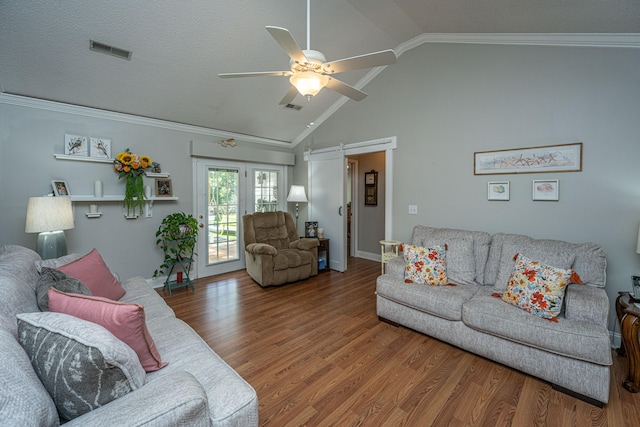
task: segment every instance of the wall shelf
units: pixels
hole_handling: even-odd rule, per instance
[[[106,195],[102,197],[96,197],[92,195],[72,195],[70,198],[72,202],[104,203],[115,202],[120,202],[124,201],[124,195]],[[144,217],[149,218],[153,217],[153,205],[155,201],[177,201],[178,197],[175,196],[171,197],[157,197],[153,196],[145,200],[144,213]],[[88,218],[94,218],[99,217],[103,214],[101,213],[97,216],[91,216],[87,213]],[[128,219],[134,219],[129,217],[125,216]]]
[[[58,160],[63,160],[82,161],[87,162],[104,163],[108,163],[112,164],[114,161],[114,159],[102,158],[83,156],[78,156],[59,154],[54,154],[54,157]]]

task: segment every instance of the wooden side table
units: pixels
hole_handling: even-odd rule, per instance
[[[329,249],[330,243],[330,239],[324,238],[318,238],[319,243],[318,250],[318,260],[320,263],[320,259],[323,258],[325,259],[325,265],[323,269],[319,268],[318,272],[326,272],[330,271],[329,265],[330,255]],[[322,251],[325,253],[321,255]]]
[[[640,308],[636,307],[629,292],[620,292],[616,300],[616,313],[620,325],[622,340],[621,347],[617,349],[617,354],[621,356],[628,355],[629,373],[627,377],[622,384],[624,388],[633,393],[637,393],[640,389],[640,343],[638,337],[638,333],[640,329]]]

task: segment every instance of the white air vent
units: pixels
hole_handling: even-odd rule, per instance
[[[130,60],[131,58],[132,52],[102,43],[90,40],[90,50],[102,53],[113,56],[123,59]]]
[[[283,108],[290,109],[297,111],[300,111],[303,107],[299,105],[289,103],[283,106],[285,107]]]

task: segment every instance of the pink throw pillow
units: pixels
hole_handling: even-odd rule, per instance
[[[141,364],[146,372],[155,371],[167,365],[167,361],[163,363],[145,323],[144,309],[142,305],[118,302],[107,298],[62,292],[53,288],[48,291],[50,311],[64,313],[101,325],[115,336],[134,350],[138,356]]]
[[[86,255],[70,263],[56,268],[61,271],[79,280],[89,288],[93,295],[108,298],[114,300],[119,300],[126,292],[119,282],[113,275],[106,265],[103,259],[96,249],[94,249]]]

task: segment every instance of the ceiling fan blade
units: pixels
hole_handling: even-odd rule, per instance
[[[266,29],[291,58],[292,60],[301,64],[309,62],[296,41],[288,30],[283,28],[271,26],[267,26]]]
[[[358,56],[343,59],[335,61],[331,61],[323,64],[323,71],[328,74],[339,73],[347,71],[365,68],[370,68],[392,64],[396,63],[397,59],[395,52],[390,49],[386,50]]]
[[[233,78],[246,77],[279,76],[290,77],[293,73],[290,71],[268,71],[266,72],[255,72],[233,73],[224,73],[218,74],[218,77],[223,78]]]
[[[290,104],[293,100],[299,93],[295,86],[291,86],[290,88],[280,102],[279,105],[285,105]]]
[[[332,77],[330,77],[326,87],[335,91],[356,101],[360,101],[367,97],[367,94],[339,80]]]

